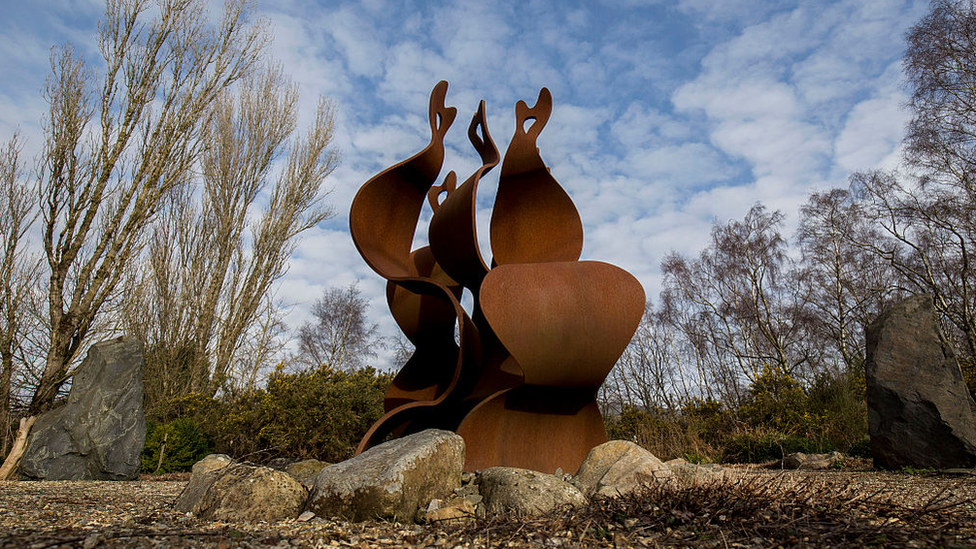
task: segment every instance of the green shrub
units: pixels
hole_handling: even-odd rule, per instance
[[[624,440],[635,441],[643,427],[647,423],[651,420],[650,414],[644,410],[638,407],[630,405],[624,405],[620,413],[605,418],[605,426],[609,440]]]
[[[809,385],[802,384],[781,369],[767,367],[761,372],[738,408],[730,409],[724,403],[709,399],[694,399],[678,410],[646,409],[626,405],[619,414],[605,418],[609,438],[632,440],[662,459],[681,457],[689,461],[761,462],[779,459],[792,452],[817,453],[850,448],[867,436],[867,410],[864,395],[863,369],[858,366],[849,371],[822,373]]]
[[[240,427],[251,437],[251,443],[260,447],[250,451],[268,448],[273,449],[275,454],[298,458],[314,458],[334,462],[351,457],[356,446],[369,428],[383,413],[383,398],[392,376],[379,373],[372,367],[349,372],[324,369],[313,372],[273,375],[264,393],[244,399],[245,407],[236,406],[232,413],[242,418]],[[252,413],[255,408],[260,410],[259,414]]]
[[[725,440],[738,430],[736,418],[724,404],[716,400],[710,399],[693,399],[682,407],[681,416],[689,423],[689,428],[697,431],[698,436],[710,445],[716,448],[721,447]]]
[[[779,368],[766,365],[749,390],[749,394],[738,410],[738,415],[752,427],[768,429],[785,433],[792,433],[805,429],[811,420],[806,408],[806,395],[801,385],[786,372]]]
[[[147,422],[146,443],[141,455],[141,471],[145,473],[163,473],[189,471],[193,464],[213,451],[214,445],[210,438],[196,422],[187,418],[180,418],[169,423]]]
[[[178,418],[189,418],[201,426],[213,441],[216,452],[260,462],[281,456],[292,458],[313,458],[334,462],[351,457],[356,445],[372,424],[382,416],[384,395],[392,377],[370,368],[350,372],[325,369],[288,375],[279,369],[271,376],[265,388],[222,397],[218,399],[197,395],[190,395],[159,404],[153,411],[156,421],[168,422]]]
[[[830,440],[837,448],[848,448],[865,438],[868,432],[867,417],[867,409],[862,374],[858,372],[818,376],[813,384],[809,389],[806,406],[810,417],[815,418],[815,423],[807,426],[803,434]]]

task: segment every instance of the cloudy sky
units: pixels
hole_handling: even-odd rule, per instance
[[[795,224],[798,206],[811,191],[845,185],[851,171],[894,165],[907,119],[901,60],[906,30],[928,9],[923,0],[592,0],[454,1],[400,0],[320,1],[256,0],[256,14],[270,21],[274,36],[269,53],[301,87],[304,118],[309,119],[320,94],[333,99],[338,109],[337,144],[344,160],[329,180],[336,216],[307,233],[277,290],[279,298],[293,306],[287,320],[294,328],[308,318],[310,304],[327,288],[356,282],[372,303],[371,314],[388,336],[395,329],[383,296],[384,281],[367,268],[353,246],[347,229],[349,204],[358,187],[375,173],[419,151],[428,141],[427,100],[436,81],[450,81],[447,103],[460,111],[450,134],[444,172],[454,169],[462,180],[480,164],[464,133],[480,99],[486,99],[489,130],[503,152],[514,129],[514,103],[521,98],[533,104],[541,86],[549,87],[555,100],[552,116],[539,141],[541,154],[578,206],[585,230],[584,258],[609,261],[637,275],[652,299],[660,292],[660,259],[672,249],[695,255],[706,243],[712,222],[742,217],[757,200],[783,212]],[[19,130],[26,139],[28,152],[37,150],[44,105],[39,93],[49,69],[50,46],[70,42],[91,55],[95,52],[94,31],[105,4],[97,0],[2,0],[4,15],[0,23],[0,140]],[[479,187],[481,235],[486,236],[497,169]],[[425,240],[426,220],[422,220],[417,242]]]

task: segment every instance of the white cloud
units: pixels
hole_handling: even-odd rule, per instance
[[[898,80],[892,78],[889,84],[881,87],[869,98],[859,102],[851,109],[835,142],[835,156],[838,167],[847,173],[876,167],[894,168],[898,160],[899,149],[910,115],[904,108],[905,97],[898,85]],[[894,63],[888,72],[893,76],[899,74],[900,63]]]

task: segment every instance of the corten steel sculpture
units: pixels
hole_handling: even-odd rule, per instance
[[[387,297],[394,319],[417,349],[395,377],[385,396],[385,415],[373,425],[358,446],[357,454],[391,436],[395,437],[433,427],[457,431],[466,440],[466,471],[504,464],[547,472],[576,470],[589,449],[607,440],[595,393],[633,335],[643,311],[644,293],[639,281],[622,269],[599,261],[579,261],[583,243],[582,223],[572,200],[552,176],[540,156],[535,143],[551,112],[553,98],[544,87],[534,108],[519,100],[516,106],[516,130],[503,159],[490,226],[492,258],[490,266],[480,254],[475,219],[477,187],[481,178],[500,162],[500,155],[487,129],[483,100],[469,127],[468,135],[483,164],[459,186],[455,172],[449,172],[441,185],[435,185],[444,159],[444,137],[455,118],[457,110],[444,104],[448,83],[441,81],[431,93],[429,113],[432,140],[421,152],[371,178],[359,191],[351,204],[350,229],[357,248],[372,269],[388,280]],[[429,246],[410,250],[425,200],[433,210],[428,231]],[[474,305],[470,316],[460,304],[463,288],[471,290]]]

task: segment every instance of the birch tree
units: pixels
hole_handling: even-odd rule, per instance
[[[312,309],[314,320],[303,325],[299,331],[299,354],[296,361],[312,369],[324,368],[340,370],[353,370],[365,365],[365,360],[376,355],[376,349],[381,343],[376,324],[368,321],[368,302],[362,295],[357,286],[353,284],[345,288],[332,288],[324,291],[320,299],[315,302]]]

